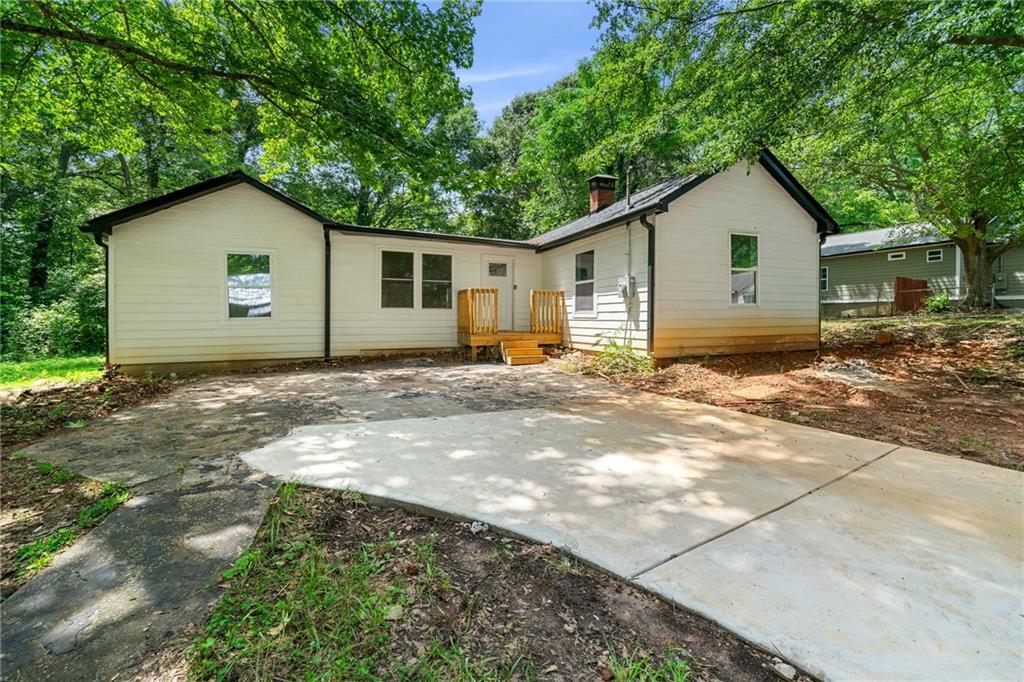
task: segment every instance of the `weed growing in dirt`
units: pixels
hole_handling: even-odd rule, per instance
[[[685,682],[690,678],[691,669],[686,659],[682,657],[682,651],[670,651],[662,663],[657,663],[646,653],[635,651],[620,656],[614,653],[609,659],[608,667],[614,675],[613,679],[634,682]]]
[[[69,527],[62,528],[48,536],[23,545],[16,550],[14,557],[18,576],[29,576],[48,566],[59,551],[73,542],[77,536],[76,530],[86,530],[95,526],[130,497],[130,490],[121,483],[104,483],[100,489],[98,500],[80,510],[76,523]],[[36,467],[37,473],[46,478],[48,483],[63,483],[78,476],[69,470],[57,467],[50,462],[40,461]]]
[[[414,666],[401,666],[395,672],[398,679],[403,681],[430,682],[495,682],[507,680],[534,680],[540,677],[539,671],[525,654],[525,644],[517,641],[499,661],[490,661],[486,664],[473,663],[470,656],[456,644],[442,644],[434,641]]]
[[[76,535],[72,528],[63,528],[50,535],[20,547],[15,554],[15,561],[18,566],[17,571],[19,575],[27,575],[36,573],[50,564],[57,552],[69,545],[75,540]]]
[[[119,506],[129,499],[131,494],[129,489],[121,483],[104,483],[100,492],[100,497],[97,501],[81,510],[78,517],[78,525],[84,529],[95,526]]]
[[[610,340],[597,356],[589,356],[579,355],[568,360],[564,365],[567,370],[580,372],[586,374],[595,374],[606,377],[624,377],[634,375],[649,375],[654,373],[655,367],[653,359],[636,351],[630,346]]]

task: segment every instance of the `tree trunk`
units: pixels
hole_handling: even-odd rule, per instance
[[[972,229],[966,237],[955,237],[954,241],[961,251],[963,270],[961,281],[961,306],[967,308],[982,308],[990,306],[992,301],[992,264],[998,256],[998,252],[987,247],[987,236],[990,217],[976,213],[971,216]]]
[[[52,183],[44,195],[42,214],[36,224],[34,231],[34,239],[30,257],[28,284],[33,302],[38,303],[44,294],[48,281],[49,256],[55,219],[57,197],[55,196],[66,176],[72,153],[70,144],[64,143],[60,148],[56,173]]]

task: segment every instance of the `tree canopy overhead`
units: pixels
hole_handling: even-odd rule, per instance
[[[141,108],[151,112],[181,137],[202,145],[226,132],[239,106],[258,104],[255,120],[262,137],[263,164],[270,168],[297,158],[312,162],[339,157],[362,169],[383,163],[430,174],[450,150],[430,143],[429,132],[440,116],[463,105],[465,98],[454,71],[471,65],[474,2],[447,2],[430,7],[403,0],[370,0],[350,3],[223,0],[172,3],[87,0],[71,3],[5,0],[2,7],[4,127],[10,137],[51,124],[88,150],[134,152],[142,145],[131,125]]]
[[[681,130],[706,169],[720,168],[765,146],[777,148],[814,189],[858,185],[911,205],[915,213],[955,241],[964,250],[969,303],[980,303],[988,294],[991,262],[1000,252],[1024,239],[1024,7],[1017,0],[859,0],[855,1],[755,0],[648,0],[644,2],[598,0],[599,16],[606,27],[605,44],[634,46],[641,54],[658,53],[656,68],[664,81],[664,106],[652,109],[640,124],[641,134],[653,142],[667,131]]]

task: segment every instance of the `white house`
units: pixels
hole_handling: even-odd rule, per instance
[[[750,168],[744,161],[718,174],[675,177],[614,202],[614,177],[591,177],[591,213],[527,242],[365,227],[334,222],[242,172],[231,173],[95,218],[83,227],[107,250],[108,362],[137,370],[197,363],[256,362],[501,344],[506,357],[532,362],[535,350],[514,347],[553,342],[594,352],[613,339],[660,360],[686,355],[817,348],[819,339],[818,286],[820,239],[836,230],[835,222],[768,150]]]

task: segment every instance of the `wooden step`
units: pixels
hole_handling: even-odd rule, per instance
[[[518,356],[522,356],[539,355],[543,354],[537,345],[532,347],[514,348],[503,348],[503,357]]]
[[[546,359],[546,355],[541,354],[535,355],[513,355],[507,356],[505,360],[507,364],[511,366],[535,364],[543,363]]]
[[[514,340],[510,341],[502,341],[501,344],[503,348],[534,348],[538,347],[537,341],[529,340]]]

